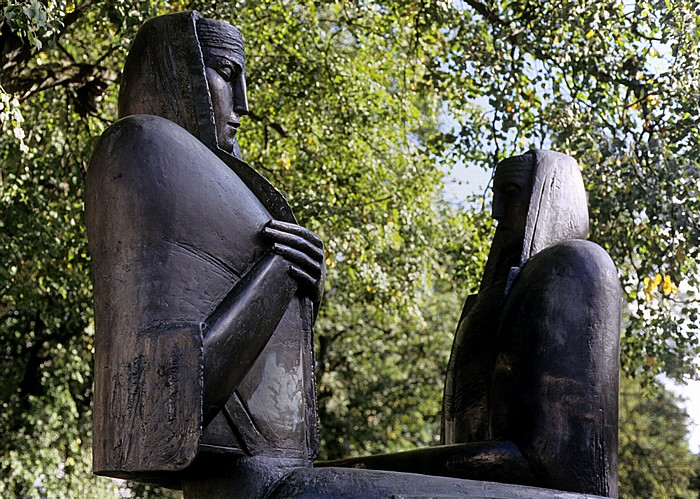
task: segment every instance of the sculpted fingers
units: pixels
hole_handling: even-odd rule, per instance
[[[325,277],[325,255],[322,241],[318,236],[309,230],[298,225],[273,220],[263,229],[263,233],[272,244],[272,251],[282,257],[290,264],[289,273],[315,302],[319,301],[323,293]]]
[[[267,224],[266,229],[272,229],[278,232],[282,232],[297,236],[301,238],[314,246],[323,250],[323,241],[313,232],[299,225],[276,220],[272,220]]]
[[[312,260],[305,254],[294,249],[278,244],[273,244],[273,251],[281,256],[290,264],[289,269],[290,276],[298,282],[300,286],[314,302],[319,302],[323,293],[325,277],[325,262],[318,263]]]
[[[278,254],[297,267],[304,270],[308,274],[316,279],[320,277],[322,273],[321,263],[312,259],[304,253],[294,248],[277,243],[275,243],[272,248],[274,252]]]
[[[310,298],[314,301],[319,301],[323,291],[322,284],[323,284],[321,279],[315,278],[306,273],[305,271],[294,265],[291,265],[289,269],[289,273],[293,279],[294,279],[298,282],[300,286],[304,287],[309,293]]]
[[[264,233],[274,244],[278,244],[292,248],[308,256],[311,260],[318,261],[322,261],[324,258],[324,253],[322,245],[320,247],[302,236],[273,228],[269,226],[264,229]],[[309,230],[308,234],[313,234]]]

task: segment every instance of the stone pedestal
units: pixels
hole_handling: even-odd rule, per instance
[[[493,499],[564,499],[601,498],[599,496],[517,485],[439,477],[407,473],[341,468],[309,468],[294,470],[272,491],[265,497],[284,498],[288,497],[303,498],[445,498],[457,497]]]

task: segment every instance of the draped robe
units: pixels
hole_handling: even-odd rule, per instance
[[[490,480],[509,481],[613,497],[617,497],[617,423],[621,294],[615,265],[603,249],[586,239],[588,228],[587,202],[578,164],[567,155],[535,149],[533,184],[519,265],[503,271],[502,250],[494,241],[478,295],[469,296],[458,326],[449,363],[443,403],[443,444],[479,444],[487,442],[512,442],[516,451],[500,468],[498,461],[479,465],[477,474],[456,462],[441,473],[468,478],[485,476]],[[518,462],[526,462],[530,470],[517,475],[508,467]]]
[[[218,416],[204,429],[203,408],[203,340],[207,319],[226,296],[260,260],[273,257],[260,232],[277,208],[261,201],[270,198],[270,186],[249,171],[246,182],[231,167],[187,131],[171,121],[152,115],[134,115],[120,120],[105,132],[94,152],[87,178],[87,225],[93,264],[95,303],[95,397],[93,421],[95,473],[116,477],[163,482],[173,480],[174,473],[186,470],[201,453],[220,452],[244,456],[268,455],[285,457],[308,465],[317,449],[312,340],[312,314],[310,300],[294,295],[269,341]]]

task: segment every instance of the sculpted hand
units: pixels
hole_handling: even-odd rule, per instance
[[[326,270],[323,242],[316,234],[301,226],[294,224],[273,220],[266,225],[262,232],[272,243],[272,250],[290,263],[289,272],[291,276],[315,303],[320,302],[323,293]]]

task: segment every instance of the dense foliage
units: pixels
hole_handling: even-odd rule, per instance
[[[251,116],[244,122],[241,141],[244,158],[286,193],[301,222],[321,235],[327,243],[329,278],[316,332],[323,457],[409,448],[435,442],[443,377],[456,320],[464,297],[477,287],[492,225],[482,210],[447,206],[442,200],[442,173],[461,164],[489,168],[499,159],[537,145],[573,154],[581,162],[590,195],[593,237],[618,261],[629,304],[623,342],[623,369],[650,379],[660,371],[676,377],[695,373],[691,359],[698,353],[698,238],[700,234],[698,186],[700,99],[700,19],[697,0],[623,2],[619,0],[457,1],[177,1],[31,0],[1,2],[0,75],[0,349],[0,429],[0,495],[102,496],[127,485],[88,477],[92,339],[89,261],[82,220],[83,179],[95,139],[114,119],[118,74],[131,39],[145,19],[161,13],[190,9],[236,24],[245,35]]]
[[[696,499],[700,493],[700,477],[698,465],[700,456],[691,453],[685,440],[687,432],[688,413],[681,407],[679,397],[661,386],[653,397],[645,397],[640,386],[630,379],[623,379],[621,385],[620,412],[619,453],[620,466],[619,471],[620,499],[651,498],[661,498],[666,497]]]

